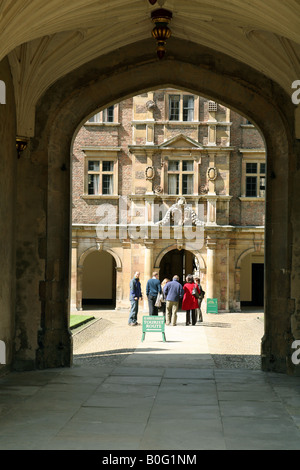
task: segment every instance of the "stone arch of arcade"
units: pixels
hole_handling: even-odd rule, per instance
[[[235,293],[236,298],[240,299],[241,293],[241,287],[242,265],[242,261],[246,258],[252,255],[258,254],[260,255],[264,255],[264,247],[260,246],[254,246],[245,250],[240,253],[236,261],[235,266],[235,287],[236,295]],[[264,265],[262,268],[263,272],[264,270]]]
[[[116,287],[119,283],[119,278],[122,274],[122,262],[118,254],[114,252],[114,250],[100,246],[99,247],[95,246],[96,247],[91,247],[83,251],[81,254],[76,252],[76,260],[74,260],[74,266],[75,276],[71,279],[74,280],[74,285],[71,286],[75,292],[74,299],[76,299],[76,303],[75,308],[82,311],[83,289],[83,277],[84,263],[87,257],[91,254],[101,252],[105,253],[109,253],[114,261],[114,264],[116,272],[113,278],[115,279]],[[117,291],[117,286],[115,290]]]
[[[168,54],[165,60],[158,61],[153,50],[153,40],[141,41],[87,63],[54,84],[41,98],[36,109],[36,126],[35,135],[30,144],[30,158],[20,164],[20,171],[24,171],[24,187],[31,171],[39,175],[39,181],[31,186],[31,196],[40,195],[35,210],[45,224],[38,240],[33,240],[40,254],[40,262],[35,268],[34,281],[39,283],[41,294],[33,308],[40,325],[37,353],[34,359],[36,367],[55,367],[72,364],[72,343],[68,325],[68,318],[70,282],[70,217],[71,197],[70,178],[71,174],[70,153],[74,136],[82,123],[96,109],[100,109],[143,91],[168,86],[173,86],[216,100],[247,116],[261,131],[265,139],[267,152],[267,195],[265,249],[266,271],[265,333],[262,346],[262,369],[294,373],[295,366],[291,362],[293,334],[291,330],[291,318],[294,313],[291,291],[296,291],[291,282],[292,248],[293,234],[291,221],[292,177],[296,162],[296,151],[293,131],[294,109],[285,92],[274,83],[261,74],[231,58],[202,46],[174,38],[168,45]],[[27,357],[28,351],[34,349],[36,331],[18,351],[19,363]],[[17,319],[16,330],[21,325],[29,330],[29,324],[32,320],[32,312]],[[19,297],[27,295],[18,292]],[[41,271],[45,273],[41,280]]]
[[[202,284],[205,285],[206,271],[206,265],[204,260],[200,253],[195,250],[189,248],[191,247],[179,246],[176,244],[172,244],[162,250],[156,257],[153,270],[159,272],[159,276],[161,281],[165,278],[172,278],[173,275],[179,275],[180,279],[180,282],[185,282],[185,276],[188,274],[192,274],[193,258],[196,258],[198,264],[198,268],[201,273],[202,280]],[[167,259],[167,265],[164,263]],[[172,269],[172,265],[174,265],[174,269]]]
[[[157,256],[154,262],[154,270],[159,270],[160,264],[164,256],[171,251],[174,250],[178,249],[178,245],[177,244],[173,244],[162,250]],[[197,259],[199,263],[199,266],[201,270],[206,270],[206,265],[204,260],[200,253],[199,253],[194,250],[189,250]]]

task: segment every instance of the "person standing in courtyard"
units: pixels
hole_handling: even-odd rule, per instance
[[[155,304],[157,299],[158,294],[162,294],[162,290],[160,282],[158,278],[158,274],[157,272],[153,272],[152,278],[147,281],[146,288],[146,294],[148,299],[149,311],[149,315],[158,315],[158,308]]]
[[[184,292],[182,286],[179,281],[179,276],[175,275],[172,280],[166,284],[163,291],[166,301],[166,324],[170,326],[171,320],[174,327],[177,323],[177,314],[179,305],[179,301],[183,296]]]
[[[200,290],[200,294],[198,299],[198,307],[196,310],[196,321],[203,322],[203,317],[201,309],[201,304],[205,294],[200,283],[200,278],[198,277],[194,277],[195,285],[196,283]]]
[[[198,298],[192,294],[194,286],[200,296],[200,290],[198,286],[194,282],[193,276],[189,274],[186,278],[186,283],[183,287],[184,293],[182,304],[182,310],[186,310],[186,325],[189,325],[191,322],[194,326],[196,323],[196,310],[198,307]]]
[[[164,293],[164,288],[167,283],[170,282],[170,279],[166,278],[162,281],[161,285],[162,291],[161,309],[166,320],[166,301]]]
[[[130,282],[130,298],[131,306],[129,318],[128,323],[128,325],[133,326],[134,326],[138,325],[137,320],[138,310],[139,304],[139,300],[142,300],[142,296],[141,285],[139,278],[140,274],[139,272],[136,272],[133,278]]]

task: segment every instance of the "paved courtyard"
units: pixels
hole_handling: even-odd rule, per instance
[[[288,449],[300,449],[300,379],[279,374],[261,372],[260,367],[260,340],[263,334],[263,312],[232,314],[204,315],[204,323],[186,327],[183,313],[179,313],[178,326],[166,326],[166,343],[162,339],[161,333],[147,333],[142,343],[142,326],[127,327],[128,312],[94,311],[95,322],[74,334],[74,364],[72,368],[10,374],[0,379],[0,449],[71,449],[92,449],[106,451],[148,451],[163,450],[178,451],[258,449],[269,450]]]

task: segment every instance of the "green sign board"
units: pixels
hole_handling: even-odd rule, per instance
[[[143,327],[142,331],[143,331],[142,341],[144,341],[146,332],[161,332],[163,337],[163,339],[164,343],[166,341],[165,334],[165,320],[164,316],[159,316],[153,315],[155,316],[144,316],[143,319]]]
[[[207,313],[218,313],[218,300],[217,298],[209,299],[208,297],[207,302]]]

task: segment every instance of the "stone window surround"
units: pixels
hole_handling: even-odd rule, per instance
[[[194,194],[194,181],[195,169],[195,162],[192,156],[191,158],[185,157],[172,157],[174,158],[169,158],[167,164],[167,193],[171,195],[178,195]],[[192,179],[193,192],[191,193],[183,193],[183,176],[185,175],[194,177]],[[179,176],[178,183],[178,188],[179,192],[177,193],[169,193],[169,177],[173,175],[177,175]],[[192,169],[190,170],[184,170],[183,167],[183,162],[192,162]],[[180,163],[178,169],[171,169],[169,164],[172,162],[176,162]]]
[[[98,120],[94,122],[89,122],[88,120],[83,124],[86,126],[118,126],[120,125],[119,120],[119,103],[115,104],[114,105],[114,118],[113,122],[109,122],[103,119],[104,113],[107,108],[100,110],[102,111],[97,111],[88,118],[89,119],[94,116],[98,115]]]
[[[246,163],[266,163],[266,157],[264,149],[239,149],[239,151],[242,155],[242,159],[241,166],[242,164],[241,185],[241,196],[238,198],[242,201],[264,201],[265,197],[258,196],[256,197],[250,197],[246,196]]]
[[[81,149],[85,153],[84,162],[84,193],[82,196],[83,199],[105,199],[118,198],[118,154],[121,150],[121,148],[89,147],[85,147]],[[92,195],[88,194],[88,161],[92,160],[97,161],[113,161],[113,194],[102,194]]]
[[[193,194],[185,195],[180,192],[177,196],[195,196],[199,195],[199,179],[200,177],[199,166],[201,163],[201,156],[196,154],[193,155],[189,152],[183,150],[179,153],[177,148],[175,153],[171,152],[162,156],[162,161],[164,162],[162,174],[162,179],[163,193],[164,195],[175,196],[168,193],[168,161],[193,161],[194,165],[194,171],[193,169],[194,179],[193,183],[194,189]],[[182,177],[182,171],[179,171],[179,172]],[[179,168],[182,168],[182,162]]]
[[[165,117],[164,121],[166,121],[169,123],[173,123],[175,124],[182,123],[186,124],[187,123],[198,121],[199,117],[199,96],[194,94],[173,89],[170,89],[165,91]],[[193,121],[183,121],[183,95],[194,96],[194,114]],[[178,121],[174,120],[169,121],[169,101],[170,95],[180,95],[180,116]]]

